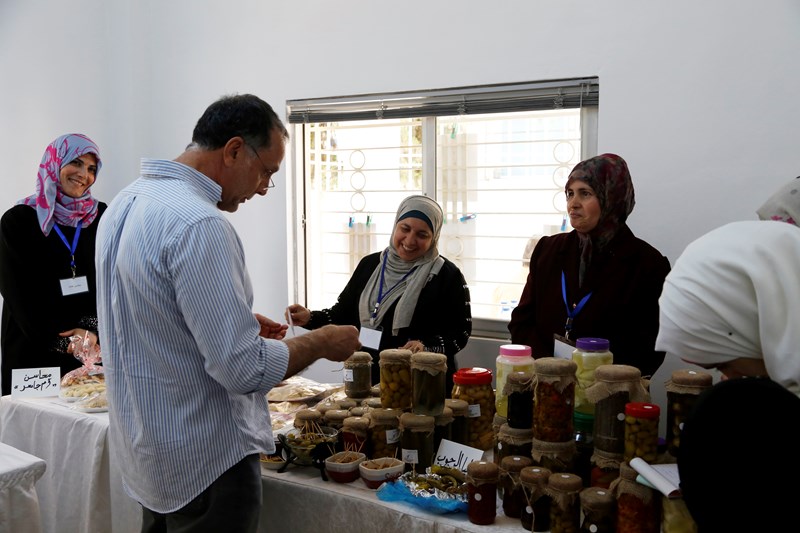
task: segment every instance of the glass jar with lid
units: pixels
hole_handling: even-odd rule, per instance
[[[496,517],[496,510],[497,492],[499,477],[499,467],[495,463],[486,461],[472,461],[467,466],[467,489],[468,493],[467,510],[469,522],[479,525],[485,525],[494,524]]]
[[[572,441],[574,429],[573,424],[573,418],[575,387],[576,380],[575,373],[577,366],[575,361],[552,357],[546,357],[535,360],[533,423],[533,433],[534,439],[550,442],[559,442]]]
[[[370,425],[370,434],[372,458],[379,458],[386,457],[397,458],[400,444],[400,438],[399,421],[402,411],[394,409],[387,409],[380,408],[371,410],[369,415]]]
[[[530,346],[518,344],[506,344],[499,347],[499,354],[496,359],[496,385],[495,408],[497,414],[504,417],[508,417],[508,392],[506,388],[507,378],[510,373],[516,371],[533,371],[534,363]]]
[[[464,400],[450,398],[445,399],[445,406],[452,410],[453,420],[451,427],[451,440],[459,444],[468,445],[469,435],[468,415],[469,411],[469,404]]]
[[[441,414],[434,417],[434,453],[438,452],[442,440],[452,441],[452,434],[451,429],[454,418],[453,413],[451,408],[445,406]]]
[[[654,463],[658,458],[658,434],[660,414],[660,409],[658,405],[644,402],[628,402],[625,409],[626,416],[625,429],[625,449],[624,460],[629,461],[636,456],[650,463]]]
[[[555,443],[533,439],[531,447],[531,454],[534,464],[548,469],[554,473],[574,473],[575,467],[576,446],[573,440]]]
[[[530,456],[511,455],[503,458],[499,465],[499,482],[502,488],[502,506],[505,515],[512,518],[520,518],[522,509],[524,508],[525,498],[524,492],[520,480],[520,473],[523,468],[531,466],[532,462]]]
[[[533,371],[514,371],[509,373],[506,382],[506,388],[508,392],[507,407],[508,416],[507,421],[510,427],[521,429],[528,429],[532,428],[533,422],[533,379],[534,375]]]
[[[705,390],[712,386],[713,379],[711,375],[701,371],[681,369],[673,371],[670,378],[665,384],[667,399],[667,450],[673,457],[677,458],[680,444],[680,436],[684,422],[699,395]]]
[[[492,450],[495,440],[495,435],[492,425],[495,413],[494,391],[492,387],[492,371],[481,367],[461,368],[453,376],[454,385],[452,393],[452,398],[466,401],[468,405],[468,415],[469,435],[468,446],[483,450]]]
[[[504,424],[500,428],[497,439],[497,445],[494,456],[494,462],[499,465],[506,456],[520,456],[531,457],[532,449],[532,429],[523,429],[511,428],[508,424]]]
[[[345,419],[350,416],[349,410],[341,409],[330,409],[323,414],[324,425],[334,429],[337,431],[337,442],[335,447],[337,452],[346,450],[345,449],[344,437],[341,431]]]
[[[350,451],[359,453],[363,453],[368,457],[373,456],[370,449],[370,441],[368,433],[369,432],[370,420],[364,417],[349,416],[343,420],[341,432],[343,447],[343,451]]]
[[[405,471],[413,471],[419,474],[424,474],[427,468],[433,464],[435,450],[433,449],[435,421],[434,417],[409,413],[403,413],[400,417],[399,428],[401,435],[401,458],[406,463]]]
[[[387,349],[380,352],[379,356],[380,376],[380,392],[381,404],[383,408],[394,408],[404,410],[411,408],[411,397],[412,391],[410,363],[412,352],[406,349]]]
[[[584,483],[584,487],[589,487],[591,483],[592,457],[594,452],[593,439],[593,434],[594,416],[590,414],[576,410],[573,417],[574,423],[574,435],[576,451],[574,465],[574,472],[582,478]]]
[[[577,364],[576,373],[577,383],[575,391],[575,410],[588,414],[594,414],[594,404],[587,399],[585,390],[595,382],[595,370],[598,366],[613,364],[613,355],[609,348],[610,343],[607,339],[590,337],[584,337],[576,339],[576,347],[572,355],[572,360]]]
[[[579,495],[583,514],[583,518],[580,531],[583,533],[615,533],[616,529],[616,499],[610,490],[599,487],[587,487],[582,490]]]
[[[322,411],[314,409],[301,409],[295,413],[293,427],[300,430],[303,433],[321,433],[320,427],[324,424]]]
[[[431,416],[437,416],[441,414],[445,405],[446,389],[447,355],[427,352],[419,352],[412,355],[410,360],[412,391],[411,402],[412,413]]]
[[[544,532],[550,530],[550,515],[551,497],[546,493],[547,483],[551,473],[549,469],[538,466],[524,467],[520,472],[520,481],[523,488],[527,504],[521,512],[520,518],[523,529],[535,532]]]
[[[617,533],[659,533],[661,524],[659,507],[660,501],[657,497],[654,490],[636,481],[637,472],[626,461],[620,464],[619,477],[611,485],[610,490],[614,493],[617,503]]]
[[[343,378],[345,395],[350,398],[361,399],[369,397],[371,393],[371,368],[373,361],[372,356],[369,352],[358,351],[353,353],[348,359],[344,361]]]
[[[580,477],[571,473],[553,473],[548,479],[547,492],[552,499],[550,513],[550,533],[570,533],[577,532],[580,528],[580,500],[579,495],[584,486]]]

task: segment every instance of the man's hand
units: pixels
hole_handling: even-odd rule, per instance
[[[256,313],[254,314],[260,326],[259,335],[266,338],[278,340],[282,340],[285,336],[289,326],[285,324],[280,324],[260,314]]]
[[[289,348],[289,363],[284,380],[298,373],[317,360],[322,358],[334,361],[344,361],[361,348],[358,329],[353,326],[327,325],[301,336],[291,338],[284,341]]]

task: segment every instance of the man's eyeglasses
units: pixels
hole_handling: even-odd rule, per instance
[[[267,176],[268,182],[267,188],[273,188],[275,185],[272,179],[272,172],[269,171],[266,166],[261,159],[255,148],[248,144],[247,145],[253,152],[258,159],[262,166],[264,170],[264,175]]]

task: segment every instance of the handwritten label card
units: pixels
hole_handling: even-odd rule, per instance
[[[466,472],[468,463],[482,460],[483,454],[482,450],[462,445],[443,438],[435,457],[434,464],[458,469],[463,472]]]
[[[58,396],[60,392],[60,388],[61,376],[59,367],[52,367],[48,368],[18,369],[12,369],[11,397],[39,397]]]

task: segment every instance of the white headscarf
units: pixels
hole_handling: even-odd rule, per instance
[[[800,394],[800,228],[791,224],[769,221],[742,221],[725,225],[710,232],[691,243],[679,258],[666,278],[660,300],[660,327],[655,350],[666,351],[691,363],[716,365],[739,358],[763,359],[769,376],[796,394]]]
[[[443,222],[443,213],[441,207],[432,199],[423,195],[413,195],[404,199],[399,206],[390,238],[390,245],[381,253],[380,262],[362,292],[359,303],[359,312],[361,324],[367,326],[371,325],[372,312],[377,301],[380,290],[382,264],[387,264],[384,271],[383,288],[383,300],[378,308],[373,324],[379,324],[387,310],[392,306],[393,302],[399,299],[393,318],[392,334],[396,335],[400,329],[410,325],[420,292],[430,279],[438,273],[444,263],[438,252],[438,242]],[[412,262],[405,261],[397,254],[393,241],[394,230],[400,220],[407,217],[419,218],[429,224],[433,233],[431,247],[423,256]]]
[[[800,225],[800,176],[785,184],[772,195],[756,212],[761,220],[774,220],[786,222],[796,225]]]

